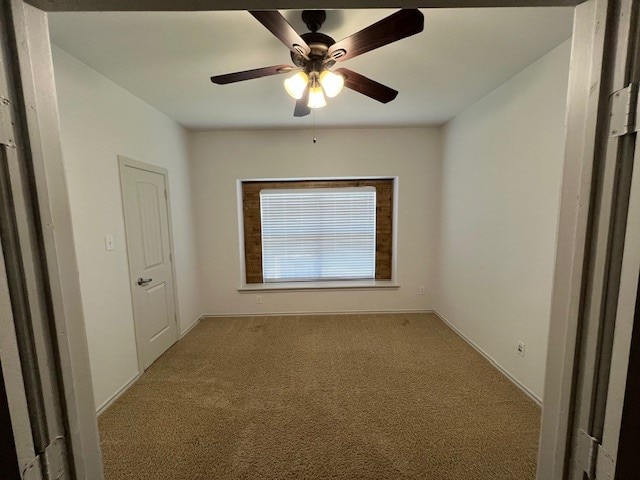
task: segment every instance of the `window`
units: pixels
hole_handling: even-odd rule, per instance
[[[361,279],[375,279],[376,192],[374,187],[333,188],[289,189],[282,190],[266,189],[260,192],[263,278],[264,282]]]
[[[245,281],[247,285],[268,283],[367,279],[376,280],[391,280],[392,268],[392,223],[394,178],[382,179],[299,180],[291,181],[245,181],[241,182],[245,269]]]

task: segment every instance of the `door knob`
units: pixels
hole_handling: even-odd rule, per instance
[[[140,277],[137,281],[138,286],[142,286],[152,282],[152,278],[144,278]]]

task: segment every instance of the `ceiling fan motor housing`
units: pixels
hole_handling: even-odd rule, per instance
[[[302,18],[310,31],[299,36],[306,42],[311,51],[308,55],[308,61],[302,53],[295,52],[291,51],[291,58],[295,65],[300,67],[304,67],[307,72],[316,71],[320,71],[324,68],[328,68],[336,62],[331,61],[330,65],[326,64],[327,54],[329,47],[336,43],[334,39],[328,35],[318,32],[322,25],[326,19],[326,12],[323,10],[304,10],[302,13]]]
[[[300,67],[306,67],[308,63],[312,63],[316,61],[323,62],[327,57],[328,48],[336,42],[331,36],[318,32],[309,32],[301,35],[302,38],[310,48],[310,53],[308,54],[309,60],[307,60],[301,53],[291,51],[291,57],[294,64]]]

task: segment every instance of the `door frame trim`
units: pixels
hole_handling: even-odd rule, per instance
[[[59,117],[47,16],[45,12],[21,0],[8,0],[1,3],[11,17],[5,26],[12,36],[14,82],[19,93],[15,103],[15,112],[22,131],[26,163],[30,172],[24,186],[34,200],[33,210],[38,213],[33,225],[41,237],[41,247],[44,259],[41,273],[46,280],[41,295],[48,297],[52,332],[46,341],[53,350],[59,365],[57,379],[60,391],[59,400],[64,406],[65,441],[71,467],[70,478],[103,479],[102,463],[83,310],[67,184],[61,146]]]
[[[607,48],[606,41],[612,33],[607,27],[611,15],[610,4],[607,0],[591,0],[576,7],[575,12],[567,105],[565,158],[563,170],[549,330],[548,345],[537,475],[540,480],[563,480],[568,462],[576,372],[576,360],[579,354],[579,334],[583,318],[582,306],[589,265],[589,239],[594,228],[591,221],[592,202],[596,189],[593,183],[596,178],[595,164],[599,151],[598,141],[603,112],[608,106],[607,95],[603,91],[603,81],[607,74],[604,61],[607,55],[613,56],[613,52]]]
[[[174,306],[175,314],[174,321],[176,324],[176,341],[180,340],[180,321],[179,302],[177,288],[177,279],[175,267],[175,259],[173,229],[172,219],[171,200],[169,185],[168,170],[162,167],[133,159],[122,155],[118,155],[119,175],[122,205],[123,222],[125,226],[125,241],[126,243],[127,232],[125,218],[124,185],[126,168],[132,168],[162,175],[164,179],[164,184],[166,195],[166,205],[168,222],[171,272],[173,281]],[[140,343],[140,339],[136,325],[133,285],[130,284],[134,327],[134,332],[136,343],[136,350],[138,366],[138,376],[145,372],[141,352]],[[131,262],[129,256],[128,246],[126,249],[129,277],[131,280]]]
[[[46,11],[129,10],[159,10],[275,8],[294,8],[313,7],[311,0],[246,0],[233,2],[229,0],[188,0],[179,5],[169,0],[9,0],[14,17],[19,21],[11,26],[17,37],[22,89],[25,106],[20,113],[26,117],[29,145],[35,173],[30,186],[37,195],[43,232],[56,329],[60,345],[61,368],[77,478],[102,479],[100,452],[93,399],[72,229],[60,141],[58,111]],[[570,83],[567,123],[568,136],[561,196],[562,200],[557,243],[562,253],[556,261],[548,361],[539,460],[538,479],[562,480],[558,469],[564,460],[570,411],[565,410],[572,398],[573,365],[575,358],[581,288],[584,280],[585,241],[590,228],[588,224],[595,150],[596,126],[595,118],[607,105],[590,87],[599,83],[603,56],[613,53],[602,49],[603,41],[612,36],[596,18],[596,12],[605,10],[608,0],[589,0],[578,7],[582,12],[574,20],[574,46],[577,32],[581,32],[580,56],[572,52],[571,69],[575,78],[584,77],[584,83]],[[574,6],[581,0],[423,0],[412,5],[404,0],[328,0],[325,6],[337,8],[431,7]]]
[[[627,383],[634,327],[637,328],[636,321],[636,311],[640,266],[640,142],[636,139],[632,183],[630,192],[629,207],[626,222],[627,229],[625,234],[623,256],[621,269],[619,294],[617,300],[617,306],[614,337],[612,341],[612,349],[606,408],[604,414],[604,423],[601,441],[602,446],[607,455],[611,456],[610,460],[614,466],[617,461],[619,450],[619,443],[623,418],[623,409],[626,399]]]
[[[203,11],[279,9],[313,9],[319,6],[316,0],[207,0],[181,0],[178,6],[176,0],[28,0],[32,5],[43,10],[55,12],[74,11]],[[398,0],[323,0],[322,7],[326,9],[360,9],[383,8],[473,8],[496,7],[574,7],[586,0],[420,0],[416,1]]]

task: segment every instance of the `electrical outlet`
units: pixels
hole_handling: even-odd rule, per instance
[[[525,356],[525,343],[521,342],[518,342],[517,349],[518,354],[523,357]]]
[[[260,295],[256,295],[256,302],[257,304],[261,304],[263,303],[262,298],[262,296]]]
[[[419,295],[425,295],[426,290],[425,287],[426,286],[420,286],[419,289]]]

